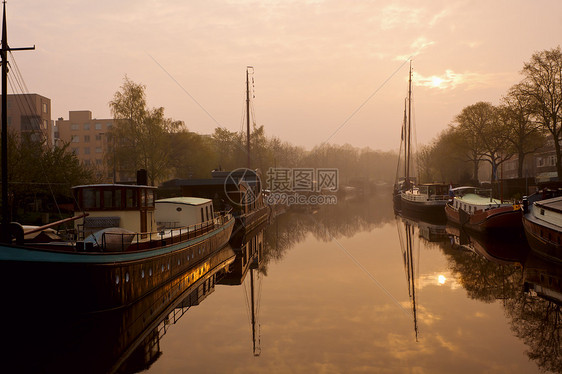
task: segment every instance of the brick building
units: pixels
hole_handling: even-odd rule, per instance
[[[92,166],[97,169],[98,177],[105,182],[114,182],[115,174],[114,168],[108,167],[105,160],[105,156],[111,149],[111,144],[108,144],[108,133],[113,125],[114,119],[100,119],[92,118],[92,112],[87,110],[70,111],[68,121],[60,117],[55,124],[55,136],[58,141],[66,142],[70,143],[70,148],[76,155],[83,164]]]

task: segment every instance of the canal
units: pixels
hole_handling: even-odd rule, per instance
[[[35,321],[19,321],[22,330],[16,340],[32,339],[39,342],[17,357],[46,362],[36,366],[59,372],[134,372],[147,369],[149,373],[530,373],[562,371],[560,352],[561,320],[560,301],[549,300],[524,289],[545,274],[556,275],[560,293],[560,265],[546,262],[529,251],[524,239],[516,235],[486,240],[469,236],[457,229],[415,221],[394,215],[390,191],[382,191],[368,199],[341,200],[337,206],[293,209],[278,216],[268,225],[257,229],[212,262],[209,268],[196,270],[201,274],[209,270],[209,277],[203,277],[195,297],[193,291],[174,299],[174,290],[166,289],[147,305],[165,304],[183,298],[182,302],[163,309],[157,321],[151,321],[145,312],[132,312],[71,324],[60,321],[45,331],[38,306]],[[229,252],[248,253],[243,261],[229,259]],[[28,326],[35,326],[40,332],[30,331]],[[46,354],[41,347],[49,347]]]

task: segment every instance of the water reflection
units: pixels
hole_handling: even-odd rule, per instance
[[[130,308],[101,315],[72,318],[51,306],[29,304],[14,307],[7,328],[10,344],[2,343],[4,367],[19,368],[14,372],[136,372],[149,368],[150,372],[227,371],[263,372],[275,367],[279,371],[321,371],[346,372],[363,367],[367,371],[388,371],[468,372],[493,371],[485,362],[494,353],[495,332],[485,331],[494,325],[508,326],[507,338],[503,335],[496,340],[509,346],[508,353],[521,356],[512,340],[526,345],[529,358],[541,369],[560,373],[561,266],[534,255],[519,237],[477,237],[455,228],[394,215],[391,199],[386,195],[369,199],[344,201],[336,206],[323,206],[311,211],[289,210],[272,221],[234,240],[205,268],[194,269],[180,279],[198,278],[180,287],[181,280],[161,288],[154,295]],[[393,301],[361,274],[354,274],[356,268],[333,242],[340,243],[396,297]],[[237,296],[244,289],[249,325],[232,316]],[[494,321],[477,320],[474,315],[492,314],[493,309],[481,306],[493,304],[502,309]],[[494,358],[493,364],[508,363],[509,359]],[[465,362],[478,366],[459,368]],[[259,308],[263,295],[264,309]],[[188,313],[192,306],[202,305]],[[473,315],[464,315],[467,308]]]
[[[562,331],[562,289],[561,285],[562,273],[562,264],[545,259],[534,253],[523,238],[515,234],[501,237],[481,236],[466,233],[456,228],[446,227],[451,237],[451,247],[444,246],[444,251],[449,258],[453,272],[458,273],[463,286],[471,298],[490,303],[501,299],[513,333],[528,346],[527,356],[543,370],[562,373],[561,343]]]
[[[2,311],[2,321],[6,325],[2,342],[2,367],[8,372],[29,373],[46,372],[52,373],[81,372],[96,373],[117,372],[121,373],[136,372],[147,368],[160,356],[159,343],[169,325],[175,323],[190,307],[200,304],[214,289],[215,285],[228,270],[229,265],[233,263],[235,255],[230,247],[225,247],[211,255],[170,282],[129,306],[115,310],[79,315],[70,314],[54,305],[34,305],[32,290],[19,290],[29,295],[29,302],[24,305],[5,305]]]

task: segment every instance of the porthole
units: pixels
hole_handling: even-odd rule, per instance
[[[176,210],[177,212],[181,212],[182,210],[182,208],[181,207],[177,207]]]

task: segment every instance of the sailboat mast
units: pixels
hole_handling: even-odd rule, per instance
[[[2,77],[1,81],[2,87],[2,102],[1,106],[2,114],[1,146],[2,188],[2,226],[3,242],[10,238],[4,234],[8,228],[9,220],[8,187],[8,173],[7,150],[7,71],[7,53],[9,49],[7,42],[6,5],[4,1],[3,8],[3,15],[2,38],[1,47],[2,69],[1,73]]]
[[[8,163],[7,140],[8,136],[7,127],[8,120],[7,107],[7,82],[8,64],[7,55],[9,51],[16,50],[32,50],[36,47],[12,48],[8,47],[7,36],[6,9],[6,3],[4,0],[3,5],[3,10],[1,52],[2,65],[1,69],[2,99],[1,107],[2,113],[1,146],[1,167],[2,171],[1,175],[2,179],[2,227],[0,234],[1,241],[5,243],[11,242],[8,226],[10,221],[10,212],[8,198]]]
[[[256,323],[255,316],[255,310],[254,289],[254,278],[253,269],[250,269],[251,294],[251,307],[252,309],[251,314],[252,334],[253,348],[253,352],[254,356],[258,356],[260,354],[256,354],[256,331],[255,327]]]
[[[405,99],[404,112],[403,126],[402,133],[402,142],[404,142],[404,176],[407,182],[409,177],[408,173],[407,156],[408,148],[407,150],[407,145],[405,140],[407,135],[407,99]]]
[[[247,130],[247,168],[249,169],[251,168],[250,153],[250,101],[249,78],[249,70],[254,68],[250,66],[247,66],[246,75],[246,109],[247,117],[246,115],[247,122],[246,120]]]
[[[409,79],[408,100],[408,114],[407,137],[406,146],[407,150],[406,161],[406,182],[409,186],[410,172],[411,150],[411,91],[412,73],[411,60],[410,63]]]

